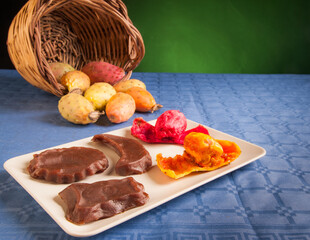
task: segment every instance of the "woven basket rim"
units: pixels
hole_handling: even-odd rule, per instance
[[[9,29],[7,43],[9,55],[13,64],[18,72],[31,84],[57,96],[61,96],[65,94],[64,89],[57,81],[53,75],[49,66],[51,59],[47,59],[43,47],[47,40],[43,41],[45,31],[42,32],[42,21],[48,18],[54,17],[53,14],[63,15],[65,19],[73,19],[77,16],[69,16],[68,12],[74,10],[75,12],[88,10],[87,11],[95,14],[96,18],[88,15],[89,19],[93,20],[90,31],[95,32],[94,36],[101,34],[106,42],[96,42],[94,47],[86,41],[86,37],[82,40],[81,34],[90,34],[85,31],[81,33],[75,32],[79,41],[80,48],[78,53],[84,57],[84,64],[90,61],[96,61],[103,60],[123,68],[127,73],[125,78],[130,78],[132,72],[139,64],[143,58],[145,53],[145,49],[143,39],[139,31],[133,24],[128,15],[128,11],[124,3],[120,0],[29,0],[21,9],[14,18]],[[60,57],[67,57],[79,71],[81,68],[81,61],[66,52],[55,56]],[[88,19],[82,19],[81,21],[70,25],[72,31],[79,23],[82,27]],[[96,23],[103,24],[97,27]],[[50,27],[54,29],[58,29],[54,26]],[[65,20],[63,23],[69,24]],[[120,36],[118,40],[115,36]]]

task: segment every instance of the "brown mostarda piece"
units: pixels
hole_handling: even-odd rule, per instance
[[[152,160],[150,154],[138,140],[129,138],[123,137],[107,134],[98,134],[93,137],[91,141],[102,143],[100,144],[106,145],[114,149],[120,157],[115,166],[115,172],[122,176],[126,176],[134,174],[140,174],[145,172],[149,170],[152,166]]]
[[[144,205],[149,200],[149,196],[144,190],[144,186],[140,183],[136,181],[131,177],[127,177],[119,180],[116,179],[112,180],[101,181],[89,184],[87,183],[74,183],[69,186],[59,193],[59,195],[65,204],[65,215],[67,220],[76,224],[83,224],[110,217],[136,207]]]
[[[84,179],[88,176],[93,175],[97,173],[102,172],[107,168],[109,164],[107,159],[103,152],[99,150],[93,148],[79,147],[71,147],[69,148],[65,148],[51,149],[44,151],[39,154],[34,154],[34,158],[30,162],[27,168],[30,175],[34,178],[39,179],[43,179],[51,182],[60,183],[70,183],[78,181]]]

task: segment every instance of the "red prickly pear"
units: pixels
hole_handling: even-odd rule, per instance
[[[100,61],[92,61],[94,62],[90,62],[83,67],[82,70],[85,73],[90,77],[91,83],[92,84],[98,82],[106,82],[112,85],[113,85],[123,79],[125,75],[125,71],[121,68],[112,64],[106,62]]]

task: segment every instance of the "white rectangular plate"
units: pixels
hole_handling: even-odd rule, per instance
[[[242,152],[238,159],[226,166],[210,172],[203,172],[189,175],[177,180],[172,179],[162,173],[156,165],[156,155],[161,152],[165,157],[172,156],[183,153],[184,149],[182,145],[166,144],[143,144],[152,157],[154,167],[146,173],[139,175],[133,175],[134,178],[145,186],[145,191],[150,195],[150,201],[143,206],[129,210],[125,212],[109,218],[82,225],[76,225],[66,220],[62,201],[58,195],[59,192],[66,188],[69,184],[55,184],[31,178],[26,169],[30,160],[33,158],[33,154],[42,152],[43,150],[19,156],[8,160],[4,163],[4,167],[13,178],[29,193],[66,233],[78,237],[85,237],[95,235],[132,218],[156,207],[172,199],[213,180],[244,166],[264,156],[267,152],[263,148],[232,136],[208,127],[206,127],[209,131],[211,136],[217,139],[222,139],[236,142],[240,147]],[[118,160],[118,156],[110,149],[99,144],[91,142],[91,137],[53,147],[54,148],[78,146],[93,147],[102,150],[106,155],[110,162],[110,166],[105,172],[91,176],[80,182],[85,182],[90,183],[98,181],[124,178],[115,174],[113,167],[114,163]],[[130,127],[116,130],[108,133],[126,137],[132,137],[130,133]],[[198,123],[188,120],[188,129],[198,126]],[[156,120],[149,122],[154,125]]]

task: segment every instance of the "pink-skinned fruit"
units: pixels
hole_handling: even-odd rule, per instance
[[[155,129],[156,137],[160,139],[174,139],[181,135],[186,129],[187,127],[187,123],[186,118],[184,114],[178,110],[168,110],[159,116],[157,120],[155,125]]]
[[[112,85],[116,84],[118,82],[123,79],[125,75],[125,71],[121,68],[112,64],[102,61],[92,61],[94,62],[90,62],[83,67],[82,71],[88,75],[91,81],[91,84],[98,82],[106,82]]]
[[[193,132],[203,133],[209,135],[208,129],[201,125],[199,125],[193,128],[186,130],[187,124],[186,118],[185,118],[184,114],[177,110],[168,110],[158,117],[155,126],[154,126],[147,122],[141,117],[135,118],[132,125],[131,130],[131,134],[145,142],[152,143],[172,143],[179,144],[183,145],[185,137],[190,133]]]

